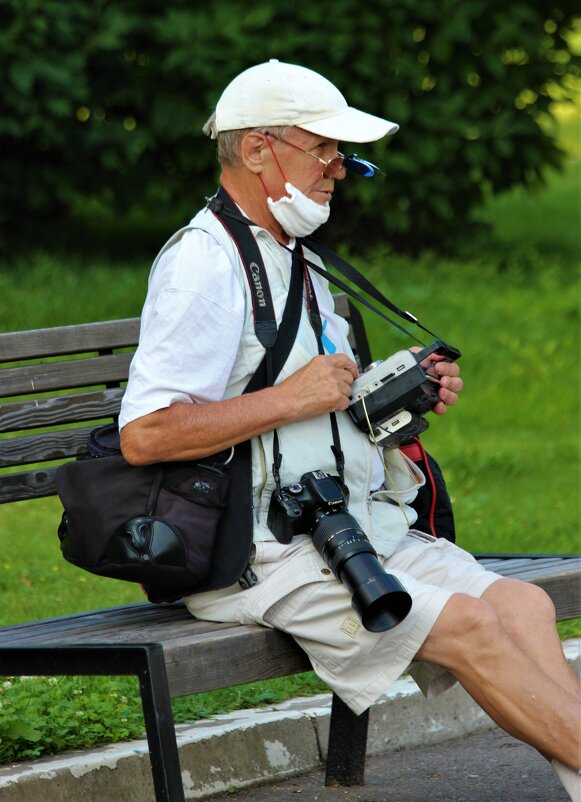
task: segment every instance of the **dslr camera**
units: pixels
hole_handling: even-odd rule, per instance
[[[359,428],[370,435],[370,439],[382,446],[395,447],[428,428],[429,423],[422,415],[432,409],[438,399],[440,380],[427,372],[420,363],[433,354],[442,356],[449,361],[456,361],[461,355],[461,351],[438,339],[415,354],[408,350],[400,351],[385,360],[372,363],[352,384],[352,395],[348,413]]]
[[[337,477],[320,470],[304,473],[300,481],[273,491],[267,521],[269,527],[279,542],[288,544],[296,534],[310,534],[316,549],[336,577],[345,584],[352,594],[352,605],[359,614],[365,629],[375,632],[385,631],[399,624],[408,614],[412,605],[412,598],[397,579],[386,572],[377,557],[377,553],[355,519],[347,510],[349,494],[346,485]]]

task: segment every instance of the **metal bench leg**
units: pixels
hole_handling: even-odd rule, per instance
[[[351,711],[334,693],[333,696],[325,780],[325,786],[348,786],[364,784],[364,774],[369,714],[368,710],[358,716]]]
[[[147,669],[139,674],[140,686],[150,757],[156,802],[185,802],[171,702],[168,686],[163,650],[159,647],[147,647]]]
[[[0,675],[124,675],[136,675],[139,679],[156,802],[185,802],[171,703],[162,646],[158,644],[121,644],[114,646],[107,644],[90,643],[82,645],[56,645],[24,647],[3,647],[0,651]]]

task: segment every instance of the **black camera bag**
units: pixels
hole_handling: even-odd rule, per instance
[[[61,466],[56,475],[57,489],[65,510],[58,532],[63,556],[70,562],[95,574],[141,583],[156,596],[179,598],[185,590],[198,586],[210,573],[212,556],[221,518],[230,499],[230,489],[233,470],[248,469],[243,454],[226,451],[209,459],[193,462],[160,463],[148,466],[130,466],[120,453],[118,429],[115,423],[92,431],[89,439],[87,456]],[[244,515],[244,493],[239,497],[239,515]],[[160,587],[168,587],[168,594],[155,591]]]

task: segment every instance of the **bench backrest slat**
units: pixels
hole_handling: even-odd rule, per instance
[[[2,371],[2,393],[5,397],[23,395],[112,383],[118,383],[126,380],[129,366],[133,353],[121,353],[111,355],[83,358],[67,361],[44,362],[40,364],[6,368]]]
[[[46,426],[94,420],[100,417],[111,417],[117,415],[124,391],[122,387],[112,389],[45,398],[38,398],[6,403],[0,407],[1,432],[12,432],[38,428]],[[2,449],[0,440],[0,455]]]
[[[86,428],[79,428],[64,430],[56,430],[33,435],[15,438],[8,441],[0,441],[0,458],[2,466],[19,466],[34,463],[54,461],[77,456],[86,451],[87,438],[94,426]]]
[[[15,501],[26,500],[56,495],[56,487],[54,479],[55,467],[46,469],[34,469],[24,472],[5,474],[0,474],[0,503],[9,503]]]
[[[138,341],[140,318],[129,318],[120,320],[57,327],[7,333],[0,333],[0,362],[6,362],[86,352],[92,350],[100,351],[110,349],[135,346]]]

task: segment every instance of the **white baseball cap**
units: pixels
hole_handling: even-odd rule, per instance
[[[271,126],[296,126],[320,136],[347,142],[370,142],[396,132],[400,126],[387,120],[350,107],[344,97],[332,83],[317,73],[304,67],[273,60],[254,66],[242,72],[226,87],[217,103],[215,121],[211,128],[211,136],[214,140],[218,133],[229,130]]]

